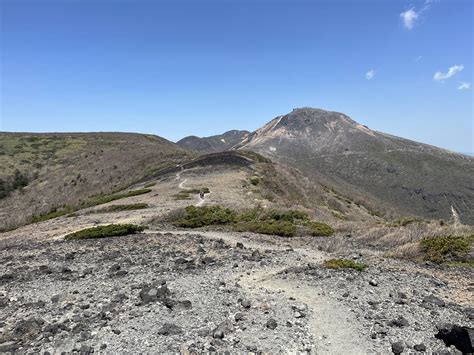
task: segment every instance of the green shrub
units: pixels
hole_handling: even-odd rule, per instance
[[[257,176],[251,176],[249,180],[252,185],[257,186],[260,182],[260,178]]]
[[[276,210],[270,210],[267,214],[267,218],[272,220],[281,221],[286,221],[292,223],[294,223],[298,221],[305,222],[309,222],[310,220],[306,212],[295,210],[282,211]]]
[[[471,260],[463,261],[458,261],[448,262],[447,265],[453,267],[459,267],[474,268],[474,259],[469,259]]]
[[[348,268],[353,269],[358,271],[362,271],[366,269],[367,265],[363,263],[359,263],[348,259],[329,259],[331,260],[326,260],[323,262],[323,266],[327,268],[334,269]]]
[[[75,210],[70,206],[66,206],[61,209],[54,208],[50,210],[50,212],[44,214],[36,215],[31,218],[31,223],[36,223],[63,216],[71,213]]]
[[[300,226],[313,235],[325,236],[333,234],[334,230],[329,226],[325,224],[312,221],[305,212],[294,210],[283,211],[275,210],[267,210],[260,208],[256,208],[239,213],[220,206],[210,206],[200,207],[188,206],[186,209],[186,216],[183,218],[179,218],[173,222],[176,226],[188,228],[196,228],[213,225],[231,225],[235,230],[244,232],[245,231],[264,234],[277,235],[288,237],[292,237],[296,235],[297,227]]]
[[[150,182],[146,184],[145,183],[144,188],[148,188],[152,187],[156,185],[156,182]]]
[[[109,213],[114,212],[127,211],[145,209],[149,207],[150,206],[146,203],[137,203],[133,204],[117,205],[108,206],[104,208],[94,211],[90,211],[93,213]]]
[[[466,236],[453,236],[449,235],[445,236],[425,237],[421,239],[420,244],[422,250],[424,254],[424,259],[430,261],[437,263],[442,263],[448,261],[464,261],[470,249],[470,245],[474,242],[474,235]]]
[[[144,231],[145,227],[137,225],[129,224],[110,224],[112,225],[107,225],[89,228],[85,229],[66,235],[65,238],[67,240],[74,240],[89,239],[111,237],[115,237],[138,233]]]
[[[83,207],[91,207],[97,205],[103,204],[114,201],[120,199],[136,196],[148,193],[152,191],[151,189],[140,189],[138,190],[132,190],[124,193],[120,193],[107,195],[98,195],[93,197],[87,201],[83,204]]]
[[[316,222],[308,222],[307,226],[311,235],[314,236],[330,236],[334,233],[334,229],[330,226],[324,223]]]
[[[188,206],[186,209],[186,217],[181,219],[176,220],[174,223],[177,226],[187,228],[197,228],[205,226],[216,225],[222,225],[234,223],[236,220],[236,213],[230,209],[219,206],[207,206],[203,207]]]
[[[185,191],[181,191],[173,196],[175,200],[191,200],[191,197],[189,193]]]
[[[389,227],[404,227],[410,224],[423,222],[423,220],[419,218],[411,217],[401,217],[403,218],[398,218],[391,223],[388,224]]]

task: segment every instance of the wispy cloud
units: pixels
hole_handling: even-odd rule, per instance
[[[415,22],[418,18],[420,14],[416,12],[415,8],[411,8],[401,13],[400,16],[402,19],[404,27],[408,29],[412,29],[414,26]]]
[[[457,89],[460,90],[469,90],[471,87],[471,83],[469,82],[460,82],[460,84]]]
[[[373,69],[369,70],[365,75],[367,80],[369,80],[373,79],[373,78],[375,75],[375,70]]]
[[[415,62],[417,62],[422,59],[422,56],[421,55],[419,56],[415,59]]]
[[[462,71],[464,68],[464,66],[462,65],[453,65],[455,66],[451,66],[446,73],[443,73],[439,71],[434,74],[433,79],[433,80],[438,81],[443,81],[452,77],[457,73]]]
[[[430,8],[430,4],[434,1],[432,0],[426,0],[424,3],[423,7],[419,10],[417,10],[414,6],[409,9],[400,13],[400,17],[403,23],[403,25],[406,29],[411,30],[419,19],[422,14],[423,13]]]

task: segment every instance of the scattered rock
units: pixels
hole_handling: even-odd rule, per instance
[[[474,328],[465,327],[449,324],[438,326],[438,332],[435,336],[436,338],[441,340],[448,346],[454,346],[460,351],[467,354],[474,353]]]
[[[163,302],[167,300],[171,293],[166,285],[159,285],[153,284],[155,285],[144,286],[140,292],[140,298],[142,304],[147,304],[153,302],[159,301]]]
[[[41,332],[43,324],[44,324],[44,320],[40,318],[31,318],[17,322],[13,330],[12,335],[17,338],[31,338],[37,336]]]
[[[404,350],[404,346],[403,342],[399,341],[392,343],[392,352],[395,354],[402,354]]]
[[[421,352],[426,352],[426,346],[422,343],[418,344],[415,344],[413,348],[414,348],[414,350]]]
[[[278,324],[276,320],[274,318],[270,318],[270,320],[269,318],[266,324],[266,327],[273,330],[277,328]]]
[[[389,326],[393,327],[397,327],[401,328],[409,326],[409,322],[403,317],[401,316],[396,319],[394,319],[389,322],[388,323]]]
[[[246,310],[247,309],[251,308],[251,301],[247,299],[243,300],[241,302],[242,308],[243,306]]]
[[[158,334],[166,336],[173,335],[175,335],[183,333],[183,330],[178,326],[174,324],[170,323],[165,323],[158,332]]]
[[[423,303],[435,305],[441,307],[445,307],[445,301],[431,294],[423,298]]]

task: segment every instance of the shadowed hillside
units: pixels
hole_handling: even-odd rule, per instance
[[[211,136],[202,138],[194,136],[189,136],[184,138],[177,142],[178,145],[187,149],[193,150],[197,151],[201,153],[212,153],[224,151],[230,149],[234,146],[241,143],[251,132],[245,131],[232,130],[220,135]]]

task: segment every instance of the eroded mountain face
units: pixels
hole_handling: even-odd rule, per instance
[[[428,218],[438,218],[449,219],[451,215],[451,206],[458,210],[464,223],[474,223],[474,158],[442,149],[374,131],[354,121],[344,114],[309,108],[294,109],[291,113],[276,118],[246,138],[239,148],[252,150],[280,162],[292,165],[313,179],[326,180],[342,192],[357,199],[374,201],[382,212],[391,210],[401,214],[413,214]]]
[[[196,151],[203,153],[212,153],[221,152],[230,149],[236,145],[240,143],[251,133],[247,131],[231,130],[221,135],[217,135],[213,136],[200,138],[196,136],[189,136],[184,138],[177,142],[178,145],[184,148]]]

